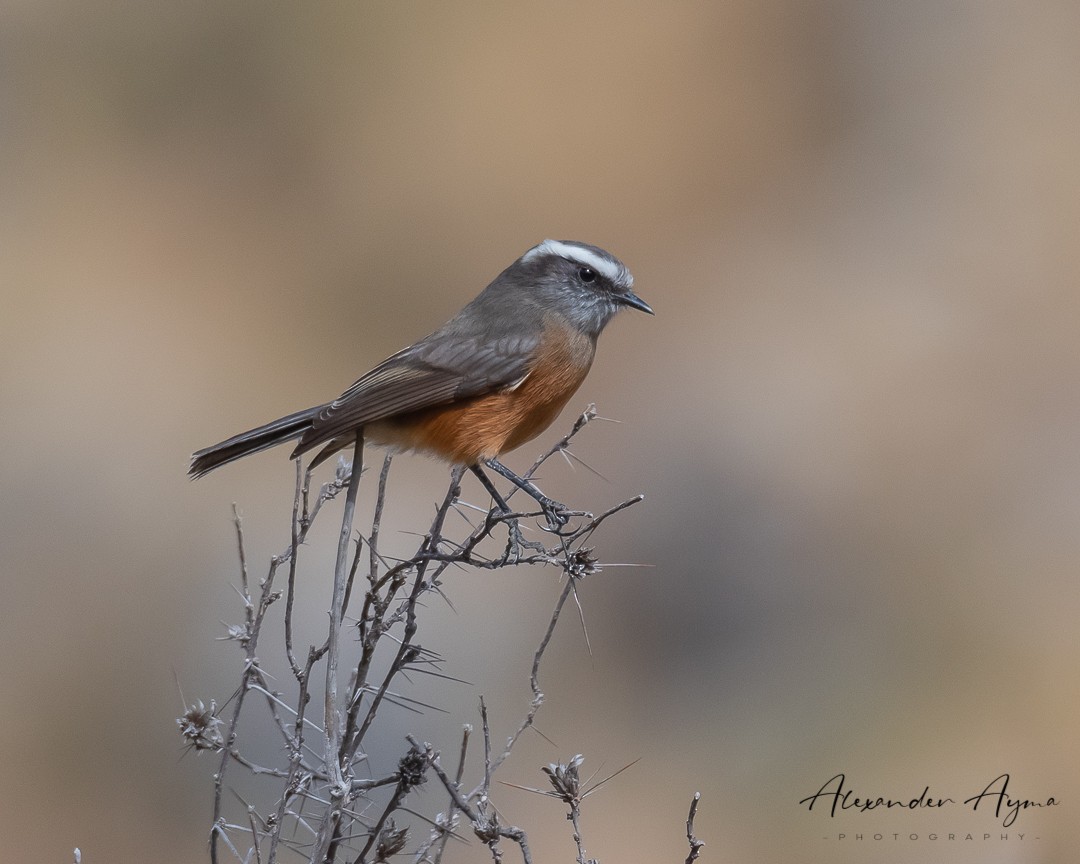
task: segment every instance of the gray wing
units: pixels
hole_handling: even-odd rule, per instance
[[[358,380],[337,399],[320,410],[308,431],[301,438],[293,455],[300,454],[322,443],[351,434],[364,425],[382,419],[504,389],[519,383],[529,372],[540,338],[517,335],[490,341],[458,336],[431,337],[388,358]]]

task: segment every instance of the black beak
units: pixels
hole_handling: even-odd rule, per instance
[[[651,315],[654,313],[650,306],[643,300],[632,292],[628,291],[625,293],[615,295],[615,297],[620,304],[642,311]]]

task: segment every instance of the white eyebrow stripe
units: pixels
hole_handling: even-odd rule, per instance
[[[524,254],[521,260],[528,261],[545,254],[553,254],[578,263],[594,270],[612,282],[625,281],[629,275],[625,268],[618,263],[595,253],[588,249],[551,239],[547,239]]]

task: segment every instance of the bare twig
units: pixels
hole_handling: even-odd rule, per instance
[[[267,577],[263,580],[259,604],[255,606],[248,590],[246,556],[241,518],[234,504],[234,522],[241,565],[241,573],[245,611],[245,633],[241,641],[247,647],[241,684],[235,696],[233,713],[227,728],[218,771],[215,776],[214,823],[210,844],[212,864],[217,864],[217,838],[221,834],[222,816],[222,796],[226,772],[235,744],[240,714],[249,686],[257,671],[257,660],[255,652],[261,626],[268,608],[277,597],[272,590],[279,559],[272,559]]]
[[[229,716],[221,718],[215,704],[191,703],[178,723],[190,748],[220,753],[214,781],[214,820],[210,839],[211,861],[217,864],[221,843],[238,861],[275,864],[285,849],[315,864],[378,864],[407,847],[410,820],[429,824],[428,838],[411,853],[416,864],[439,864],[461,818],[466,819],[495,862],[502,862],[504,841],[516,843],[526,864],[532,864],[526,831],[503,823],[491,796],[496,774],[535,719],[545,697],[540,685],[540,667],[571,594],[585,623],[577,592],[580,581],[602,569],[591,550],[583,547],[604,521],[640,500],[640,496],[617,504],[597,516],[575,509],[573,526],[555,533],[543,528],[542,541],[524,540],[519,523],[545,515],[542,511],[481,510],[484,518],[447,524],[451,510],[467,518],[469,505],[459,501],[463,469],[456,469],[427,529],[412,555],[391,561],[379,549],[392,458],[383,460],[368,537],[354,531],[363,453],[360,439],[354,446],[352,466],[340,459],[333,478],[311,493],[312,474],[297,463],[288,547],[271,562],[258,587],[251,583],[240,514],[233,508],[240,567],[238,594],[243,604],[243,622],[229,626],[226,638],[239,643],[244,653],[240,685],[224,706]],[[464,727],[453,780],[442,769],[437,751],[406,734],[410,747],[394,771],[356,775],[365,762],[364,742],[387,702],[414,711],[442,709],[403,690],[402,681],[412,684],[411,670],[452,682],[462,680],[438,671],[440,655],[418,643],[423,599],[432,592],[451,603],[443,582],[451,567],[493,570],[516,566],[556,565],[567,575],[530,665],[528,709],[501,746],[493,746],[488,704],[480,702],[483,743],[482,775],[471,792],[463,788],[472,727]],[[345,492],[324,641],[303,651],[297,641],[298,594],[309,581],[301,578],[299,553],[325,504]],[[240,739],[241,716],[247,716],[251,690],[261,694],[266,713],[281,736],[286,756],[279,763],[251,755]],[[260,638],[270,609],[282,594],[284,683],[269,673],[259,658]],[[450,797],[445,812],[429,818],[412,806],[412,793],[430,768]],[[226,781],[230,763],[277,789],[270,800],[247,804]],[[554,454],[569,456],[569,443],[597,415],[591,405],[570,430],[533,464],[525,476],[531,476]],[[581,837],[580,804],[600,783],[568,802],[580,864],[589,864]],[[510,531],[504,552],[493,557],[487,551],[505,523]],[[244,811],[226,819],[226,789],[243,805]],[[288,564],[285,592],[275,589],[276,573]],[[313,699],[321,699],[321,717],[308,715]]]
[[[312,857],[313,861],[322,862],[338,828],[341,816],[341,809],[350,790],[350,785],[346,775],[347,767],[341,763],[342,718],[338,696],[338,665],[341,647],[340,633],[347,574],[346,570],[359,480],[362,473],[363,435],[358,433],[354,447],[352,470],[344,507],[335,568],[332,600],[329,612],[330,620],[324,703],[324,718],[326,767],[330,780],[329,792],[331,805],[322,822]]]
[[[300,504],[304,488],[304,475],[301,462],[298,458],[295,462],[296,478],[296,489],[294,497],[291,526],[291,535],[288,582],[284,620],[286,654],[291,669],[298,682],[303,686],[305,682],[301,669],[296,660],[293,647],[293,613],[295,594],[295,587],[301,527],[299,513]]]
[[[702,841],[698,840],[694,833],[694,822],[700,797],[699,792],[694,795],[690,806],[688,817],[686,823],[686,835],[690,849],[688,856],[685,860],[685,864],[693,864],[698,858],[700,853],[700,849],[706,844]]]
[[[451,835],[454,824],[456,804],[451,796],[446,816],[446,824],[442,827],[434,860],[434,864],[440,864],[448,840]],[[462,740],[457,770],[454,782],[455,788],[460,788],[465,767],[468,748],[472,727],[467,724],[463,728]]]
[[[389,472],[392,460],[392,454],[388,453],[384,458],[383,466],[380,473],[378,489],[371,531],[368,542],[369,552],[369,568],[368,581],[373,584],[377,580],[380,561],[378,553],[378,542],[384,506]]]
[[[528,711],[515,733],[508,739],[505,749],[494,761],[492,771],[497,770],[508,757],[523,732],[532,726],[538,711],[544,700],[544,695],[539,686],[539,672],[544,653],[549,645],[565,603],[573,590],[574,581],[568,578],[557,601],[544,636],[534,656],[531,668],[529,683],[533,697]]]
[[[440,765],[438,752],[433,749],[430,744],[420,744],[412,735],[406,735],[406,739],[417,750],[423,752],[428,762],[445,788],[450,794],[455,806],[462,811],[472,824],[474,832],[492,851],[496,861],[502,857],[495,852],[500,838],[509,839],[519,844],[525,864],[532,864],[531,853],[528,846],[526,833],[516,826],[500,826],[496,818],[486,816],[478,809],[474,809],[461,793],[458,785],[451,780]]]

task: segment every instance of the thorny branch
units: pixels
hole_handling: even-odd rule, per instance
[[[575,510],[575,521],[543,542],[523,541],[518,524],[542,515],[537,509],[504,514],[496,506],[486,512],[460,502],[462,469],[453,471],[448,489],[413,556],[390,562],[378,551],[391,458],[382,461],[367,538],[354,531],[354,518],[362,469],[362,441],[357,441],[351,468],[341,460],[334,476],[312,498],[311,477],[298,463],[288,548],[270,560],[268,571],[256,587],[250,584],[241,516],[234,506],[244,620],[228,628],[226,638],[237,642],[244,653],[240,684],[221,710],[197,701],[178,722],[190,748],[220,753],[214,780],[213,824],[210,836],[210,861],[230,860],[275,863],[285,849],[293,860],[377,864],[407,849],[410,829],[428,824],[427,837],[410,854],[415,864],[440,864],[449,839],[463,840],[457,830],[460,813],[497,863],[502,860],[501,841],[516,844],[526,864],[533,860],[524,829],[502,824],[491,800],[493,778],[545,701],[539,678],[542,660],[566,603],[581,579],[602,569],[587,543],[604,521],[641,500],[639,495],[594,515]],[[471,728],[464,727],[454,778],[446,774],[436,748],[405,734],[409,746],[394,772],[380,777],[360,776],[357,769],[366,762],[365,741],[386,702],[419,710],[424,704],[402,696],[396,682],[411,671],[449,677],[437,672],[441,657],[417,643],[422,599],[433,593],[445,597],[443,579],[451,566],[493,570],[520,565],[548,565],[560,568],[566,578],[532,662],[529,679],[532,697],[524,717],[502,748],[492,753],[486,705],[481,710],[484,750],[481,780],[469,791],[462,790]],[[297,594],[301,589],[300,553],[320,511],[342,492],[346,492],[324,639],[301,652],[297,643]],[[280,764],[263,765],[251,756],[242,740],[249,693],[260,694],[284,747]],[[283,593],[282,625],[285,675],[279,680],[264,669],[258,651],[264,626]],[[411,793],[423,784],[430,769],[450,797],[446,811],[429,818],[409,806]],[[556,453],[568,454],[571,441],[597,415],[591,405],[570,430],[533,464],[527,478]],[[263,784],[257,800],[244,801],[227,777],[232,763]],[[579,864],[586,864],[578,821],[578,798],[572,812]],[[505,523],[510,538],[500,555],[486,552],[494,542]],[[701,845],[691,833],[696,798],[687,825],[692,864]],[[463,537],[447,527],[451,512],[459,515],[467,527]],[[243,812],[229,819],[226,790],[243,804]],[[283,564],[288,566],[284,592],[274,585]],[[309,705],[321,697],[321,716],[312,718]],[[484,514],[477,522],[467,518],[470,508]]]
[[[694,823],[700,798],[700,793],[695,793],[690,806],[688,817],[686,823],[686,835],[690,850],[684,864],[693,864],[698,859],[701,848],[706,844],[696,837],[694,831]]]

